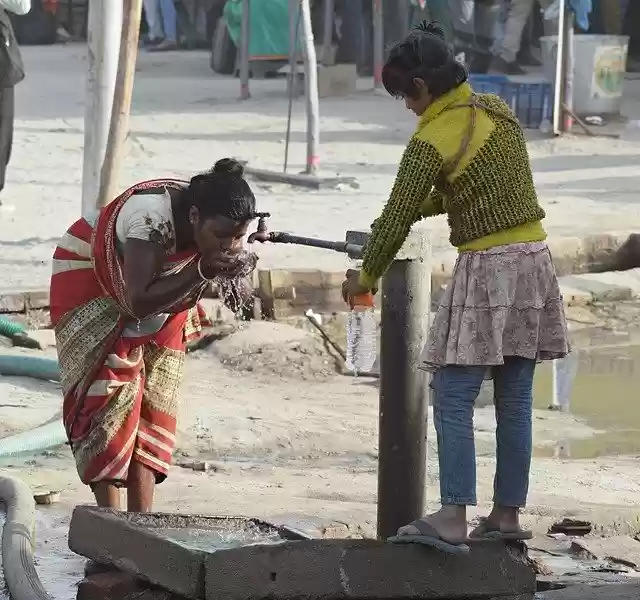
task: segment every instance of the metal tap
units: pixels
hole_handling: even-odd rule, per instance
[[[363,246],[340,241],[334,241],[298,236],[283,232],[269,232],[266,221],[271,215],[268,213],[257,213],[258,221],[257,230],[249,236],[248,241],[249,245],[255,242],[285,243],[332,250],[348,254],[351,258],[359,258],[362,254],[363,250]]]

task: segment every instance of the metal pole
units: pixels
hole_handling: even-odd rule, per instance
[[[324,0],[324,21],[323,44],[323,48],[322,61],[323,65],[328,66],[332,64],[333,31],[334,25],[334,20],[335,4],[334,0]]]
[[[426,374],[418,368],[429,310],[429,273],[421,257],[417,256],[414,260],[396,260],[384,276],[382,283],[382,290],[379,435],[377,537],[382,540],[396,534],[398,528],[409,523],[423,515],[425,496],[426,451],[427,429]]]
[[[249,53],[250,45],[250,0],[243,0],[242,5],[242,12],[240,44],[240,71],[241,93],[241,99],[246,100],[250,98],[249,80],[250,76],[250,57]]]
[[[95,210],[99,191],[101,171],[107,145],[118,65],[123,9],[123,3],[111,0],[94,0],[88,4],[88,74],[86,94],[84,133],[84,150],[82,184],[82,214],[86,216]]]
[[[384,34],[383,13],[382,0],[373,0],[373,54],[374,76],[374,90],[382,89],[382,70],[384,63]]]
[[[306,105],[307,121],[307,156],[305,173],[312,175],[316,174],[319,163],[318,147],[319,141],[319,120],[318,77],[317,61],[312,26],[310,4],[309,0],[302,0],[300,7],[301,11],[302,28],[304,44],[305,78]]]
[[[562,107],[564,99],[564,83],[566,75],[564,71],[565,61],[565,56],[564,37],[563,33],[565,26],[566,4],[566,0],[560,0],[557,36],[557,45],[556,68],[554,84],[553,126],[553,131],[554,135],[560,135],[563,130],[563,116],[564,112]]]
[[[126,0],[124,3],[126,10],[123,16],[122,25],[121,41],[109,132],[104,160],[101,171],[98,199],[98,207],[105,206],[115,197],[126,140],[129,132],[129,121],[138,48],[142,9],[142,0]]]
[[[564,18],[564,27],[562,31],[564,54],[564,62],[563,69],[564,73],[563,104],[563,132],[570,133],[572,128],[573,122],[572,112],[573,110],[573,82],[575,65],[574,64],[574,15],[567,9]]]
[[[288,84],[288,107],[287,126],[285,142],[285,154],[284,159],[283,172],[287,173],[289,153],[291,130],[293,99],[298,87],[297,80],[297,53],[300,16],[299,6],[300,0],[289,0],[289,64],[290,72]]]

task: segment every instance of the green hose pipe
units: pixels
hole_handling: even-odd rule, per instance
[[[26,330],[23,326],[12,321],[4,317],[0,317],[0,335],[8,338],[12,338],[19,334],[26,334]]]

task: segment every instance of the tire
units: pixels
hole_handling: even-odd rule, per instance
[[[212,70],[217,73],[225,75],[232,75],[235,71],[237,49],[229,34],[225,18],[220,18],[217,23],[212,41],[212,48],[210,64]]]

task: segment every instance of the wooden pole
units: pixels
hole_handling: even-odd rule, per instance
[[[250,76],[250,19],[251,5],[250,0],[243,0],[242,5],[241,35],[240,38],[240,71],[241,93],[241,100],[246,100],[251,97],[249,84]]]
[[[126,138],[129,131],[129,119],[138,49],[142,7],[142,0],[124,0],[125,9],[122,24],[121,42],[113,105],[105,159],[102,167],[98,200],[98,207],[105,206],[115,197]],[[109,3],[115,0],[104,0]]]
[[[317,59],[316,55],[312,25],[310,4],[309,0],[301,0],[301,11],[305,72],[306,111],[307,115],[307,156],[305,173],[312,175],[316,174],[319,161],[318,149],[320,124],[319,123],[318,74]]]
[[[123,8],[122,3],[111,0],[93,0],[88,6],[88,73],[85,108],[84,131],[84,148],[82,182],[82,214],[86,216],[95,210],[100,187],[100,178],[107,145],[118,65]]]

